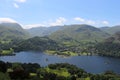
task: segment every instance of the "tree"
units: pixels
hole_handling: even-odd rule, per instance
[[[7,71],[7,67],[6,63],[5,63],[2,61],[0,61],[0,71],[4,73]]]

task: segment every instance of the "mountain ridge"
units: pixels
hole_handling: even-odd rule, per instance
[[[22,38],[26,38],[28,35],[28,33],[22,28],[20,24],[16,23],[0,23],[0,39],[16,39],[20,38],[18,39]]]
[[[114,34],[119,31],[120,31],[120,25],[115,25],[115,26],[104,28],[105,27],[101,28],[100,29],[108,33],[113,35]]]
[[[81,25],[69,25],[69,27],[66,27],[62,30],[57,31],[51,34],[49,37],[54,40],[59,41],[64,41],[68,39],[68,42],[71,38],[71,40],[75,40],[79,42],[80,41],[94,41],[92,42],[99,40],[97,41],[105,39],[107,37],[109,37],[109,34],[95,27],[90,25],[83,24]]]
[[[54,32],[62,28],[60,27],[62,26],[54,26],[50,27],[39,27],[27,29],[25,30],[33,37],[37,36],[41,37],[49,35]]]

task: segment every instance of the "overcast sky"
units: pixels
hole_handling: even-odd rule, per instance
[[[119,25],[120,23],[120,0],[0,0],[0,22],[17,22],[24,26],[24,28],[29,28],[39,26],[50,26],[61,25],[78,24],[88,24],[93,25],[98,27],[103,26],[108,26]]]

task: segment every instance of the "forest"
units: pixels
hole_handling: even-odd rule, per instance
[[[120,75],[117,74],[111,71],[107,71],[103,73],[99,74],[93,74],[89,73],[82,69],[77,67],[74,65],[66,63],[62,63],[50,64],[47,66],[43,67],[36,63],[12,63],[0,61],[0,80],[120,80]]]

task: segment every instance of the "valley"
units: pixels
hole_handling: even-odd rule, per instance
[[[23,29],[22,28],[19,24],[4,23],[4,24],[2,23],[0,27],[4,26],[3,25],[7,27],[4,29],[4,33],[1,36],[0,41],[1,48],[0,46],[1,52],[4,52],[4,50],[8,50],[12,49],[15,51],[13,52],[26,51],[35,51],[46,52],[47,54],[54,55],[68,56],[72,56],[89,55],[95,55],[108,56],[119,57],[119,35],[119,30],[113,28],[116,28],[116,26],[112,28],[110,26],[110,29],[113,29],[114,31],[115,33],[113,34],[106,31],[95,27],[90,25],[83,24],[79,25],[73,25],[57,26],[53,26],[48,28],[44,27],[39,27],[43,29],[41,29],[36,28],[28,30],[27,31]],[[22,34],[18,34],[14,33],[16,30],[20,30]],[[44,35],[43,36],[41,30],[43,30],[44,33],[45,31],[46,29],[48,34]],[[29,35],[31,34],[30,31],[34,32],[34,31],[38,30],[39,31],[33,34],[35,35]],[[9,29],[13,30],[13,32],[9,33]],[[2,38],[7,34],[10,34],[6,36],[8,37]],[[20,36],[24,34],[24,38]],[[111,49],[109,48],[115,49],[110,52]],[[40,36],[38,32],[41,32],[41,34]],[[16,29],[13,27],[17,26]],[[118,31],[115,32],[115,30],[116,30]],[[19,38],[15,37],[18,36]],[[50,34],[49,32],[50,29]],[[14,34],[15,36],[12,35]],[[105,47],[108,46],[110,47]],[[3,32],[2,30],[1,32]],[[11,26],[8,26],[9,25]]]
[[[83,79],[88,80],[98,80],[103,78],[110,79],[120,79],[119,73],[120,73],[119,69],[120,65],[119,63],[120,59],[119,60],[120,54],[119,50],[120,48],[120,33],[118,29],[115,33],[109,33],[106,31],[99,28],[97,28],[93,26],[84,24],[80,25],[72,25],[58,26],[48,27],[50,28],[42,27],[43,32],[44,30],[48,33],[43,34],[40,30],[42,29],[32,29],[28,30],[23,29],[19,26],[16,30],[14,27],[14,24],[8,25],[9,23],[6,24],[5,25],[4,23],[5,29],[1,23],[0,27],[2,28],[2,26],[4,28],[1,32],[0,30],[1,35],[0,36],[0,60],[5,62],[1,62],[7,65],[5,73],[1,72],[0,74],[6,76],[7,80],[14,79],[39,79],[43,80],[47,79],[45,77],[47,76],[50,80],[52,79],[53,80],[50,76],[53,76],[57,79],[62,77],[63,80],[70,79],[68,80],[73,80],[73,78],[79,80]],[[75,65],[74,68],[79,70],[75,74],[76,69],[72,74],[70,71],[69,73],[69,68],[63,67],[64,63],[67,66],[72,67],[72,65]],[[29,66],[35,66],[38,68],[34,69],[35,71],[28,70],[28,72],[26,72],[27,68],[31,67]],[[15,73],[18,73],[17,70],[21,70],[21,74],[16,74],[17,77],[11,76]],[[57,65],[61,66],[59,69],[54,67],[55,65]],[[21,78],[20,77],[23,73],[27,75]],[[32,31],[33,34],[33,32],[35,30],[34,35],[29,33]],[[13,69],[15,63],[16,67],[14,68]],[[63,75],[59,74],[61,73],[65,75]],[[36,30],[37,30],[39,31],[37,33]],[[24,67],[26,64],[26,68]],[[99,75],[99,79],[97,79],[98,77]],[[49,66],[51,67],[46,67]],[[114,77],[109,77],[112,76]]]
[[[120,0],[0,0],[0,80],[120,80],[120,15],[119,17],[120,11]]]

